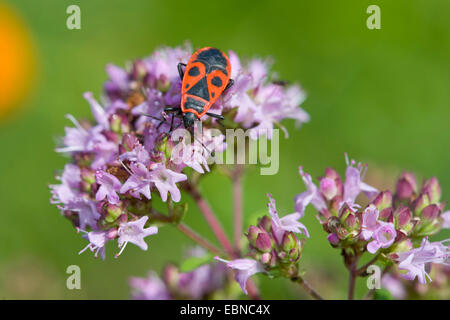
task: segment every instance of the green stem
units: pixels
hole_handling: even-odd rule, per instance
[[[374,257],[367,263],[358,269],[356,271],[357,275],[360,276],[364,274],[369,266],[373,265],[378,259],[380,255],[380,253],[379,253]]]
[[[358,275],[357,270],[357,265],[359,258],[359,256],[355,256],[352,260],[352,261],[349,267],[349,279],[348,296],[348,300],[352,300],[354,299],[354,295],[356,279]]]
[[[216,237],[228,255],[233,256],[231,257],[236,257],[236,255],[227,236],[226,235],[220,223],[217,219],[215,215],[210,207],[200,193],[195,184],[188,183],[186,189],[190,194],[194,200],[207,221]]]
[[[234,218],[234,244],[238,252],[240,251],[239,245],[242,234],[243,224],[243,210],[242,191],[243,193],[242,186],[242,165],[238,165],[232,175],[233,192]]]
[[[315,299],[320,300],[324,300],[324,298],[314,289],[311,286],[306,280],[301,277],[296,277],[291,280],[297,283],[301,286],[302,286],[305,291]]]
[[[207,240],[201,236],[196,232],[193,230],[188,226],[182,223],[178,223],[180,224],[177,224],[177,229],[187,236],[192,240],[204,248],[208,250],[212,253],[217,255],[221,255],[222,251],[216,247]]]
[[[212,244],[206,239],[204,238],[184,223],[181,222],[176,224],[177,229],[187,236],[192,240],[198,244],[212,253],[217,255],[221,255],[222,251]],[[163,214],[152,208],[151,209],[151,214],[153,219],[159,221],[167,223],[175,224],[172,218]]]

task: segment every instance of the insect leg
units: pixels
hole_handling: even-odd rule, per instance
[[[209,116],[220,120],[224,120],[225,118],[221,115],[216,114],[207,112],[207,113],[205,114]]]
[[[179,107],[167,107],[163,110],[166,112],[176,112],[174,113],[179,114],[181,112],[181,108]]]
[[[165,119],[161,120],[161,121],[156,128],[158,131],[159,129],[166,121],[166,119]]]
[[[283,80],[276,80],[271,83],[284,87],[290,84],[288,83],[290,82]]]
[[[177,68],[178,68],[178,72],[181,80],[183,80],[184,74],[184,70],[183,72],[182,66],[186,67],[186,64],[182,63],[178,63]]]
[[[229,89],[229,88],[233,86],[234,82],[233,78],[232,80],[231,78],[228,83],[223,92],[224,92]]]
[[[161,122],[165,121],[165,119],[161,119],[149,114],[143,113],[140,114],[143,116],[149,117],[155,120],[161,121]]]
[[[174,129],[173,129],[173,125],[175,116],[176,115],[172,114],[171,123],[170,121],[170,126],[169,130],[165,133],[162,139],[163,140],[167,137],[172,133]],[[175,128],[176,129],[175,130],[179,127]],[[159,129],[159,126],[158,127]]]
[[[172,132],[174,120],[175,114],[172,114],[172,116],[170,126],[169,132]]]

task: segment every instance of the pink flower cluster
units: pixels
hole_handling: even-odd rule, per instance
[[[448,265],[450,255],[449,240],[438,242],[429,242],[428,237],[437,234],[442,228],[448,228],[449,213],[443,211],[446,202],[440,202],[441,190],[438,180],[434,178],[426,180],[419,189],[414,175],[408,172],[403,173],[398,181],[395,193],[388,190],[380,192],[375,188],[363,182],[364,175],[366,166],[347,159],[347,167],[344,183],[335,169],[327,168],[323,177],[319,178],[320,183],[319,188],[314,184],[310,175],[306,173],[300,167],[300,173],[305,183],[307,190],[296,197],[296,212],[303,214],[307,205],[312,204],[319,213],[318,217],[324,229],[328,234],[328,240],[333,247],[341,248],[345,253],[350,249],[354,256],[358,256],[367,251],[372,254],[379,254],[387,263],[396,264],[402,272],[402,276],[411,280],[417,277],[420,283],[425,283],[429,277],[426,271],[426,266],[431,263]],[[365,193],[369,201],[368,205],[363,208],[355,201],[361,192]]]
[[[308,231],[304,225],[297,220],[303,216],[296,212],[280,218],[275,205],[275,201],[272,196],[268,193],[269,201],[268,205],[270,217],[264,216],[258,220],[258,226],[250,226],[246,235],[249,242],[249,250],[248,254],[249,258],[242,258],[229,261],[216,257],[217,260],[225,263],[228,268],[235,270],[235,279],[240,285],[244,293],[248,294],[247,289],[247,282],[248,278],[257,273],[265,273],[274,276],[281,276],[289,278],[295,278],[298,274],[297,264],[300,258],[303,246],[303,242],[297,238],[296,234],[303,234],[309,238]]]
[[[205,123],[201,141],[182,141],[187,145],[181,154],[173,152],[179,140],[174,142],[168,129],[182,125],[180,118],[163,113],[166,106],[176,107],[180,105],[181,93],[180,89],[181,83],[177,70],[178,62],[187,62],[193,52],[190,46],[157,49],[150,57],[133,61],[126,69],[110,64],[105,68],[109,78],[104,85],[104,93],[98,102],[90,91],[83,95],[89,104],[95,121],[78,121],[71,115],[66,116],[75,126],[65,128],[65,135],[56,151],[68,154],[71,160],[57,178],[61,182],[51,186],[52,197],[50,202],[57,204],[63,215],[71,220],[89,242],[86,248],[105,258],[105,243],[117,239],[121,253],[129,241],[146,251],[144,238],[157,233],[157,228],[153,225],[151,199],[156,196],[164,202],[180,202],[182,183],[190,179],[188,167],[201,174],[210,170],[208,160],[212,153],[225,151],[224,135],[212,135],[212,127],[222,128],[206,116],[202,119]],[[296,118],[300,123],[308,120],[307,114],[297,106],[303,101],[304,95],[297,85],[287,87],[272,83],[268,74],[268,65],[260,60],[254,60],[243,66],[235,53],[229,52],[235,85],[213,106],[238,127],[257,129],[261,127],[269,129],[266,133],[270,137],[273,124],[278,124],[283,118]]]

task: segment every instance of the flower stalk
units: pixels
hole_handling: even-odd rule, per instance
[[[353,300],[354,298],[354,293],[355,289],[356,279],[358,275],[356,267],[358,259],[359,258],[355,258],[352,262],[349,267],[349,277],[348,296],[348,300]]]
[[[378,254],[374,256],[371,260],[364,265],[355,271],[358,276],[365,276],[366,271],[368,267],[376,263],[379,258],[381,254],[382,253],[378,253]]]
[[[298,276],[299,277],[295,277],[291,278],[292,281],[299,284],[310,296],[317,300],[323,300],[325,299],[302,277]]]
[[[234,217],[234,244],[236,248],[237,252],[240,252],[240,242],[242,234],[243,224],[243,201],[242,196],[243,192],[242,181],[243,170],[243,166],[238,164],[232,174],[233,195]]]
[[[207,250],[214,254],[218,255],[222,253],[222,251],[208,241],[184,223],[179,223],[176,228],[192,240]]]
[[[196,203],[198,207],[202,213],[205,219],[211,228],[217,239],[227,254],[232,257],[236,255],[231,244],[222,227],[216,216],[196,186],[197,185],[187,182],[185,186],[186,191],[190,194]]]

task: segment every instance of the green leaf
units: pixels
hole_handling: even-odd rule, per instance
[[[180,272],[189,272],[205,264],[209,263],[213,260],[214,256],[214,255],[208,253],[208,254],[205,255],[200,257],[191,257],[186,260],[181,264],[180,268]]]
[[[393,300],[393,298],[391,294],[387,289],[381,288],[382,289],[375,290],[374,295],[374,300]]]

